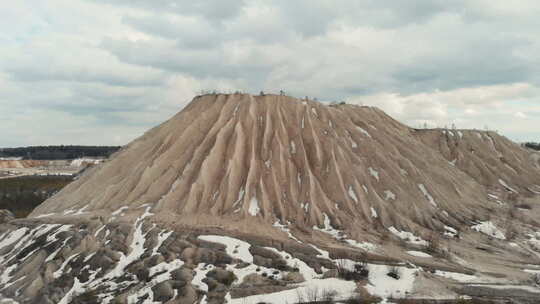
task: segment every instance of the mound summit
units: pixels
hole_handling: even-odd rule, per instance
[[[84,175],[34,210],[27,219],[9,221],[0,226],[0,295],[24,303],[248,303],[260,299],[270,302],[319,285],[332,286],[341,298],[367,293],[380,298],[392,296],[451,297],[480,291],[445,287],[466,282],[505,284],[520,291],[523,298],[535,297],[537,289],[527,282],[535,269],[524,271],[528,264],[539,264],[540,239],[538,197],[540,193],[540,167],[538,155],[494,132],[472,130],[414,129],[401,124],[377,108],[351,105],[330,105],[278,95],[212,94],[197,97],[179,113],[115,153],[110,160],[86,171]],[[370,286],[333,277],[328,272],[345,264],[352,269],[357,262],[368,263]],[[392,282],[383,264],[401,267],[400,283]]]

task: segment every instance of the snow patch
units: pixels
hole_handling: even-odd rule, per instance
[[[418,187],[426,198],[427,198],[431,205],[433,205],[435,207],[439,206],[437,204],[431,195],[427,190],[424,184],[418,184]]]
[[[458,233],[456,229],[452,227],[448,226],[445,225],[444,228],[445,230],[444,235],[452,238],[457,236]]]
[[[379,172],[371,167],[368,168],[368,169],[371,176],[373,176],[378,182],[379,180]]]
[[[226,236],[208,235],[202,235],[197,238],[204,241],[217,243],[222,244],[226,246],[226,253],[232,257],[243,261],[249,263],[253,263],[253,257],[248,249],[252,246],[250,244],[244,241],[230,237]]]
[[[248,213],[252,216],[256,216],[260,211],[260,210],[257,198],[254,195],[250,201],[249,210],[248,208]]]
[[[351,185],[349,185],[348,192],[349,197],[353,200],[354,200],[355,203],[358,203],[358,199],[355,192],[354,191]]]
[[[477,277],[473,275],[463,274],[465,273],[448,272],[444,271],[436,270],[434,274],[445,278],[454,280],[455,281],[464,283],[478,280],[478,277]]]
[[[495,238],[504,240],[506,238],[503,232],[502,232],[490,221],[483,221],[485,222],[480,222],[480,223],[471,227],[474,230],[485,234]]]
[[[359,248],[366,251],[375,252],[377,248],[378,247],[374,244],[369,242],[357,242],[356,240],[348,239],[346,240],[345,240],[348,244],[354,247]]]
[[[371,216],[374,218],[378,218],[378,215],[376,210],[372,207],[370,207],[371,212]]]
[[[297,238],[293,236],[290,230],[290,228],[288,228],[288,225],[290,225],[290,222],[287,222],[287,225],[282,225],[278,219],[273,225],[273,227],[275,227],[281,230],[286,233],[287,233],[288,237],[294,240],[299,243],[303,243],[297,239]]]
[[[397,280],[387,275],[389,271],[388,266],[382,265],[368,264],[369,272],[369,282],[366,288],[369,293],[380,297],[384,299],[391,298],[403,298],[412,292],[415,279],[415,275],[419,270],[416,268],[399,267],[399,279]]]
[[[412,256],[420,257],[425,258],[432,258],[432,256],[424,252],[418,251],[407,251],[407,255],[408,254]]]
[[[372,137],[366,130],[362,128],[357,126],[356,128],[362,133],[366,136],[370,138],[372,138]]]
[[[323,213],[324,220],[323,221],[323,227],[322,229],[316,226],[313,226],[313,229],[322,232],[326,233],[337,239],[340,239],[343,233],[343,232],[332,227],[330,219],[326,213]]]
[[[389,231],[401,239],[413,244],[424,246],[428,246],[428,242],[419,237],[415,236],[413,233],[405,231],[400,231],[395,228],[395,227],[392,226],[388,228]]]
[[[393,192],[389,190],[385,190],[384,192],[385,196],[385,200],[396,200],[396,196]]]
[[[509,191],[516,193],[517,193],[519,192],[509,186],[504,180],[500,179],[498,180],[501,185],[506,189]]]

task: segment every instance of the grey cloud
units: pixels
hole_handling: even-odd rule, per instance
[[[208,0],[202,1],[180,0],[173,1],[167,0],[155,0],[151,1],[141,0],[91,0],[94,1],[104,3],[111,5],[120,5],[130,7],[135,7],[162,13],[173,13],[187,15],[202,16],[212,21],[219,22],[236,16],[244,5],[245,1],[241,0]]]
[[[518,125],[505,128],[515,139],[533,136],[527,130],[538,117],[528,113],[539,103],[540,72],[540,48],[538,6],[535,1],[522,1],[509,5],[503,0],[451,1],[436,0],[360,1],[330,0],[222,1],[71,0],[58,7],[45,2],[31,9],[31,18],[0,18],[0,39],[4,47],[0,50],[0,112],[4,120],[0,126],[6,136],[20,137],[19,142],[35,140],[30,131],[14,130],[15,120],[33,117],[42,124],[44,133],[58,129],[59,120],[75,126],[77,137],[67,132],[57,135],[68,143],[77,141],[86,128],[119,133],[118,137],[106,136],[103,143],[115,143],[133,138],[134,134],[165,119],[177,111],[200,89],[242,90],[255,93],[261,90],[277,92],[282,89],[291,95],[317,97],[321,100],[358,100],[372,96],[371,104],[379,105],[402,120],[417,123],[427,120],[442,124],[455,120],[472,127],[477,122],[480,126],[490,119],[516,119],[513,115],[519,111],[528,115]],[[12,12],[19,14],[28,10],[28,5],[14,3]],[[528,106],[516,106],[507,100],[527,100]],[[482,106],[502,109],[482,112]],[[518,82],[524,87],[506,88]],[[100,138],[88,134],[89,141]]]

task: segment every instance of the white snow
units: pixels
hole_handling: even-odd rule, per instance
[[[40,218],[52,216],[56,214],[57,213],[47,213],[49,214],[44,214],[36,216],[35,218]]]
[[[310,246],[320,253],[317,256],[318,258],[327,259],[331,260],[330,259],[329,252],[325,250],[319,248],[312,244],[310,244]]]
[[[377,248],[378,247],[374,244],[369,242],[358,242],[355,240],[349,239],[344,240],[350,245],[354,247],[356,247],[366,251],[375,252]]]
[[[293,268],[298,268],[300,274],[302,274],[305,280],[308,281],[319,277],[319,276],[314,269],[310,267],[303,261],[297,258],[295,258],[290,254],[284,251],[282,251],[272,247],[263,247],[278,254],[286,261],[287,265]]]
[[[358,199],[355,192],[354,191],[351,185],[349,185],[348,192],[349,197],[356,203],[358,203]]]
[[[392,226],[388,228],[389,231],[401,239],[413,244],[424,246],[428,246],[428,242],[419,237],[415,236],[413,233],[405,231],[400,231],[395,228],[395,227]]]
[[[207,273],[214,269],[214,265],[210,264],[208,264],[200,263],[196,269],[194,269],[195,273],[195,276],[193,277],[192,284],[193,285],[197,288],[203,291],[207,292],[208,290],[208,285],[202,281],[206,277]]]
[[[10,266],[5,268],[5,269],[0,275],[0,285],[3,285],[7,283],[12,279],[11,272],[19,266],[16,264],[14,264]]]
[[[110,214],[113,216],[115,216],[121,214],[123,211],[128,209],[130,207],[126,206],[122,206],[124,207],[121,207],[115,211]]]
[[[418,251],[407,251],[407,255],[408,254],[412,256],[420,257],[425,258],[432,258],[432,256],[424,252]]]
[[[64,239],[61,246],[60,246],[52,253],[46,258],[45,263],[52,261],[61,250],[65,247],[67,243],[71,238],[72,237],[69,237]],[[57,240],[55,238],[54,240],[49,242],[49,244]]]
[[[144,246],[146,239],[145,238],[149,231],[144,234],[142,230],[143,222],[144,218],[154,215],[149,212],[151,206],[144,205],[140,207],[147,207],[142,215],[138,217],[135,223],[135,229],[133,233],[132,240],[130,246],[130,251],[126,256],[123,252],[119,252],[120,258],[116,265],[103,279],[110,279],[122,276],[126,267],[133,262],[139,259],[145,251]]]
[[[330,219],[326,213],[323,213],[324,220],[323,221],[323,225],[324,225],[322,229],[316,226],[313,226],[313,229],[319,231],[326,233],[337,239],[341,238],[342,232],[343,231],[338,230],[333,227],[332,227]]]
[[[282,225],[278,219],[273,225],[274,227],[278,228],[284,232],[287,233],[288,237],[294,240],[299,243],[301,243],[301,241],[300,241],[293,235],[288,227],[289,224],[290,226],[290,223],[288,221],[286,225],[283,224]]]
[[[368,193],[369,192],[367,187],[364,185],[362,185],[362,189],[363,188],[365,193]]]
[[[281,271],[274,269],[270,268],[266,268],[266,267],[253,264],[243,267],[237,268],[237,265],[227,265],[226,268],[229,271],[233,272],[237,279],[233,284],[238,285],[243,282],[245,277],[251,274],[258,273],[262,274],[263,273],[271,274],[277,279],[281,279],[282,275]],[[274,274],[277,270],[279,274]]]
[[[379,180],[379,172],[371,167],[368,168],[368,169],[371,176],[373,176],[378,182]]]
[[[399,279],[397,280],[387,275],[389,271],[389,267],[385,265],[368,264],[369,272],[369,284],[365,287],[370,294],[378,296],[382,298],[404,298],[412,291],[415,279],[415,275],[418,269],[416,268],[399,267]]]
[[[243,261],[249,263],[253,263],[253,257],[249,251],[249,249],[251,246],[250,244],[244,241],[230,237],[226,236],[210,235],[202,235],[197,238],[205,241],[217,243],[222,244],[226,246],[226,252],[232,257]]]
[[[503,232],[498,229],[491,221],[485,221],[483,222],[478,223],[480,224],[474,225],[470,228],[472,229],[479,232],[480,232],[498,239],[502,239],[502,240],[506,239],[506,238]]]
[[[385,190],[384,192],[385,196],[385,200],[396,200],[396,196],[393,192],[389,190]]]
[[[366,136],[370,138],[372,138],[372,136],[364,129],[358,126],[356,128],[362,133]]]
[[[70,262],[80,254],[81,253],[77,253],[72,255],[66,259],[65,260],[59,269],[53,273],[53,277],[56,279],[60,277],[61,277],[64,272],[65,269],[69,263]]]
[[[420,189],[423,194],[434,207],[437,207],[437,204],[431,195],[427,190],[424,185],[425,184],[418,184],[419,189]]]
[[[243,200],[245,192],[244,188],[241,188],[239,192],[237,201],[233,204],[233,208],[235,207]]]
[[[80,215],[85,213],[84,210],[88,208],[88,205],[86,205],[81,208],[77,209],[76,208],[72,209],[65,210],[63,213],[63,215]]]
[[[251,200],[249,205],[248,212],[251,216],[256,216],[260,211],[260,210],[257,198],[254,195]]]
[[[499,197],[497,195],[489,194],[488,192],[488,197],[496,200],[499,200]]]
[[[162,282],[173,279],[172,278],[171,272],[181,267],[185,263],[178,259],[169,262],[164,262],[154,266],[149,269],[149,274],[152,280],[143,287],[137,290],[135,294],[130,294],[127,299],[127,304],[133,304],[140,303],[139,299],[144,296],[146,297],[142,304],[159,304],[162,302],[153,302],[153,294],[152,287]]]
[[[449,237],[453,237],[457,236],[458,233],[456,229],[452,227],[448,226],[445,225],[444,228],[445,230],[444,235]]]
[[[74,295],[80,294],[84,292],[85,291],[84,286],[85,285],[80,283],[77,277],[74,277],[74,282],[72,287],[64,296],[58,303],[59,304],[66,304],[70,303],[71,300]]]
[[[0,249],[4,249],[3,248],[11,245],[17,241],[19,241],[29,230],[28,228],[24,227],[25,228],[20,228],[16,230],[10,232],[6,234],[5,233],[1,239],[0,237]],[[0,259],[0,263],[2,261],[1,257]]]
[[[436,270],[434,274],[445,278],[454,280],[455,281],[464,283],[478,280],[479,278],[473,275],[468,275],[463,273],[449,272],[444,271]]]
[[[294,141],[292,141],[290,142],[291,148],[291,154],[295,154],[296,152],[296,146]]]
[[[351,281],[345,281],[334,278],[330,278],[328,279],[317,279],[302,283],[296,288],[273,293],[256,295],[240,298],[231,299],[226,303],[231,304],[248,304],[265,303],[272,304],[295,303],[299,302],[299,297],[306,299],[308,294],[311,294],[317,291],[319,299],[321,297],[324,291],[334,291],[338,294],[337,299],[344,300],[355,294],[356,284]]]
[[[509,191],[516,193],[517,193],[519,192],[509,186],[504,180],[500,179],[499,178],[499,183]]]
[[[77,167],[81,167],[84,163],[89,164],[97,164],[101,163],[105,161],[104,159],[84,158],[79,158],[71,161],[70,166]]]
[[[351,138],[350,137],[351,147],[351,148],[355,149],[358,148],[358,144]]]
[[[378,218],[378,215],[376,211],[373,207],[370,208],[371,212],[371,216],[374,218]]]
[[[163,230],[158,234],[158,238],[156,246],[153,248],[152,255],[154,255],[158,254],[158,251],[161,246],[166,239],[173,233],[173,231],[169,231]]]

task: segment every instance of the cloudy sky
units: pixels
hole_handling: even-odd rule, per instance
[[[185,0],[22,0],[0,2],[0,147],[49,144],[124,144],[181,110],[200,90],[240,90],[254,93],[284,90],[290,95],[315,97],[324,101],[343,100],[352,103],[378,106],[405,123],[416,127],[425,123],[431,126],[455,125],[460,128],[494,129],[517,141],[540,140],[540,3],[536,0],[424,0],[379,1],[375,0]]]

